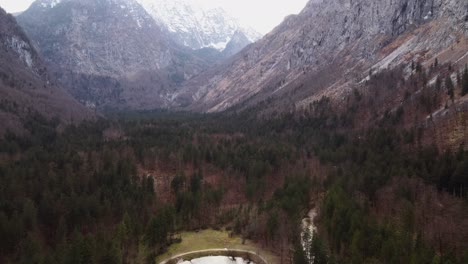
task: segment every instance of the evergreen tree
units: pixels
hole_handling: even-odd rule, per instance
[[[453,102],[454,98],[454,85],[450,76],[447,76],[445,80],[445,84],[447,91],[447,93],[450,97]]]
[[[122,255],[120,250],[118,246],[118,242],[114,240],[115,241],[106,241],[104,251],[99,253],[101,254],[100,255],[97,262],[99,263],[118,264],[122,263]]]
[[[294,244],[293,262],[295,264],[309,264],[309,261],[308,261],[301,244],[298,242]]]
[[[30,235],[24,240],[23,240],[20,246],[20,250],[21,254],[20,259],[20,263],[25,264],[40,264],[41,262],[39,241]]]
[[[174,193],[177,194],[182,190],[185,184],[186,179],[183,173],[179,175],[176,175],[171,182],[171,187]]]
[[[33,201],[29,199],[27,199],[23,206],[23,223],[25,227],[29,230],[33,230],[36,228],[37,220],[37,210],[35,205]]]
[[[468,66],[465,66],[464,72],[462,78],[462,94],[461,92],[462,96],[463,96],[467,94],[468,94]]]
[[[191,192],[195,194],[199,192],[201,188],[202,182],[202,177],[200,173],[194,173],[191,178],[190,185]]]
[[[439,76],[436,78],[436,82],[435,85],[437,91],[439,91],[442,85],[442,82]]]
[[[93,244],[90,237],[84,237],[86,238],[82,238],[78,243],[79,252],[81,261],[81,263],[85,264],[86,263],[92,263],[93,261]]]
[[[268,236],[271,241],[274,241],[277,231],[279,225],[278,214],[275,212],[269,216],[267,223],[267,228]]]
[[[165,212],[163,212],[153,217],[149,222],[147,226],[144,239],[146,243],[149,247],[157,247],[162,248],[167,242],[168,236],[170,229],[170,224],[171,220],[170,220]]]
[[[325,244],[324,244],[322,239],[319,237],[317,233],[314,233],[311,246],[311,258],[312,256],[314,260],[313,263],[316,264],[325,264],[329,263],[326,249]]]
[[[422,66],[419,62],[417,63],[415,68],[417,73],[421,73],[423,69],[422,70]]]

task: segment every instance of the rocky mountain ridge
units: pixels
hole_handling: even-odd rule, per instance
[[[441,56],[442,62],[453,61],[460,65],[466,62],[468,50],[466,46],[468,15],[468,2],[461,0],[407,0],[389,1],[311,0],[300,14],[288,17],[284,22],[261,40],[247,48],[224,65],[191,81],[176,97],[176,104],[192,110],[214,112],[224,110],[241,103],[251,104],[273,98],[281,98],[284,107],[299,107],[320,98],[325,95],[337,98],[343,93],[348,92],[366,78],[369,72],[398,65],[411,60],[416,60],[422,63],[431,62],[442,53],[448,56]]]
[[[232,37],[230,41],[222,52],[225,58],[226,57],[230,57],[238,53],[244,48],[253,42],[241,31],[236,31]]]
[[[33,41],[58,79],[79,100],[91,106],[106,107],[157,108],[166,106],[168,94],[181,82],[197,74],[207,67],[206,62],[189,50],[179,46],[166,36],[153,19],[140,4],[133,0],[38,0],[27,10],[16,18]]]
[[[219,64],[220,53],[211,47],[195,50],[177,45],[166,31],[187,31],[194,24],[174,17],[175,12],[165,15],[175,20],[172,27],[155,22],[151,15],[135,0],[37,0],[31,8],[17,18],[37,45],[58,78],[83,102],[100,107],[144,109],[167,108],[212,112],[222,111],[234,107],[242,108],[273,100],[271,107],[282,111],[306,106],[324,96],[340,100],[369,78],[369,74],[414,61],[424,64],[429,64],[439,57],[441,64],[451,61],[460,67],[468,60],[466,42],[467,36],[468,4],[461,0],[406,0],[373,2],[369,1],[333,0],[329,1],[311,0],[300,14],[291,16],[261,40],[240,51],[251,40],[245,31],[237,30],[226,45],[222,56],[231,58]],[[189,5],[182,5],[181,9],[192,12]],[[139,0],[148,9],[149,1]],[[221,26],[231,24],[223,22]]]
[[[241,25],[239,21],[231,16],[221,8],[206,8],[196,4],[192,1],[184,0],[137,0],[148,12],[155,20],[161,28],[165,29],[170,36],[179,44],[193,49],[212,48],[222,52],[231,41],[236,32],[241,32],[249,39],[249,44],[256,41],[261,38],[260,34],[252,29]],[[239,50],[247,45],[235,47]]]
[[[50,75],[46,66],[23,31],[17,24],[15,18],[0,8],[0,122],[2,125],[0,128],[0,136],[9,131],[20,133],[24,132],[24,122],[38,114],[50,119],[57,118],[60,122],[67,123],[78,122],[82,120],[92,118],[93,114],[77,102],[60,87],[56,85],[56,83]]]

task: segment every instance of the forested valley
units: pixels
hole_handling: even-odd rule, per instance
[[[468,263],[468,153],[463,146],[448,146],[433,141],[430,128],[414,121],[433,112],[440,105],[450,108],[454,99],[461,97],[464,75],[461,70],[458,83],[437,81],[434,87],[427,85],[430,76],[417,64],[410,79],[403,78],[402,68],[373,75],[364,89],[355,91],[339,104],[325,97],[305,107],[287,112],[266,113],[261,110],[269,102],[241,111],[233,110],[216,114],[203,114],[161,111],[124,112],[107,112],[98,120],[67,127],[60,126],[58,121],[33,115],[24,121],[27,132],[23,135],[8,134],[0,142],[0,263],[151,263],[172,244],[180,242],[177,234],[183,230],[227,229],[234,235],[257,242],[276,251],[285,262],[310,263],[305,251],[310,251],[315,263]],[[319,206],[318,231],[314,236],[312,246],[304,250],[300,243],[300,222],[312,202]],[[396,93],[409,102],[394,110],[381,107],[394,99]],[[452,70],[445,65],[429,70],[433,75]]]

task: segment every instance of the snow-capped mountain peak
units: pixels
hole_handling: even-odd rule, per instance
[[[207,8],[199,6],[188,0],[137,0],[157,22],[161,27],[166,29],[178,43],[193,49],[199,49],[208,47],[223,51],[231,40],[236,31],[241,31],[246,35],[250,42],[254,42],[262,36],[252,29],[246,29],[240,25],[239,21],[232,17],[223,8]]]
[[[33,5],[35,5],[40,8],[45,9],[49,9],[54,8],[62,2],[64,0],[42,0],[38,1],[35,1]]]

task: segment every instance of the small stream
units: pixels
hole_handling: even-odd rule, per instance
[[[246,260],[238,257],[233,259],[232,257],[222,256],[206,256],[208,257],[203,257],[194,259],[190,261],[181,261],[177,264],[256,264],[250,260]]]
[[[307,217],[302,220],[301,242],[306,256],[309,261],[309,263],[313,264],[313,260],[310,255],[310,250],[312,242],[314,232],[316,232],[317,228],[314,223],[314,221],[317,216],[317,211],[315,207],[308,212]]]

